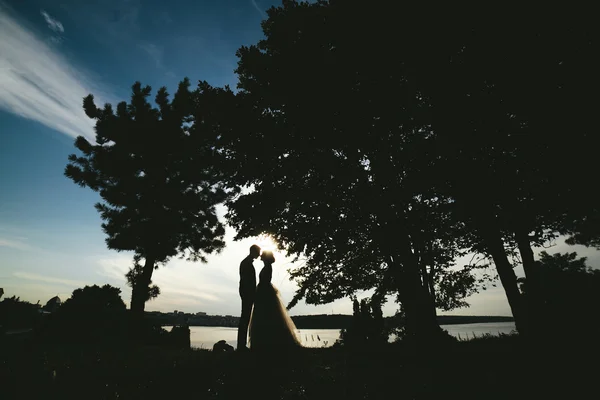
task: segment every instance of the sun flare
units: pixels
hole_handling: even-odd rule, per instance
[[[256,239],[255,243],[261,248],[261,251],[270,251],[277,255],[278,251],[277,244],[273,238],[269,235],[263,234],[265,235],[261,235]]]

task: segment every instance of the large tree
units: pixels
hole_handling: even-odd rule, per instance
[[[576,253],[557,253],[551,255],[543,251],[536,262],[539,267],[537,287],[536,293],[531,293],[530,286],[530,278],[520,278],[520,283],[522,292],[526,298],[535,295],[539,304],[538,311],[546,322],[557,316],[561,315],[561,324],[553,329],[549,334],[561,336],[566,335],[575,336],[579,339],[585,336],[596,338],[599,331],[600,324],[598,318],[600,302],[600,270],[591,268],[587,264],[587,257],[578,258]]]
[[[517,250],[533,286],[536,266],[531,246],[542,244],[558,232],[579,233],[574,239],[592,243],[595,207],[586,194],[596,140],[593,134],[593,107],[589,99],[598,86],[594,39],[588,25],[565,21],[559,26],[509,14],[492,20],[457,9],[449,10],[443,19],[427,21],[428,13],[408,5],[389,11],[384,4],[352,0],[309,3],[284,1],[282,7],[269,9],[269,19],[262,24],[266,38],[255,46],[239,49],[240,89],[255,115],[240,142],[261,153],[243,173],[240,182],[254,184],[258,194],[236,204],[241,207],[262,201],[261,216],[267,215],[277,208],[278,218],[264,219],[263,230],[327,230],[321,238],[315,231],[313,246],[293,239],[296,232],[282,237],[295,251],[320,249],[337,234],[349,238],[349,243],[370,243],[367,252],[384,258],[382,262],[370,260],[363,276],[382,265],[391,266],[408,302],[422,297],[417,289],[419,265],[418,249],[409,227],[410,202],[425,189],[453,200],[454,209],[473,234],[467,235],[469,249],[492,257],[520,332],[526,332],[528,318],[510,257]],[[359,232],[355,236],[338,228],[347,215]],[[296,187],[311,200],[298,205],[294,200]],[[247,218],[234,209],[242,231]],[[302,218],[297,215],[306,215],[302,226],[289,224]],[[554,138],[568,133],[568,141]],[[341,170],[349,182],[340,182]],[[512,20],[510,28],[501,21]]]
[[[251,185],[253,190],[234,198],[229,204],[229,220],[238,230],[238,238],[268,232],[290,253],[307,256],[307,266],[294,276],[302,280],[299,296],[306,295],[309,302],[322,302],[350,294],[357,290],[374,288],[386,293],[391,290],[399,295],[407,317],[408,330],[412,335],[427,337],[439,331],[435,317],[434,289],[428,276],[444,257],[459,251],[458,245],[440,230],[449,228],[447,211],[437,213],[429,210],[449,202],[434,185],[435,159],[431,157],[432,133],[429,123],[431,110],[424,98],[406,77],[403,67],[395,61],[395,54],[381,51],[381,44],[365,39],[364,32],[356,32],[343,12],[323,2],[311,4],[286,1],[282,7],[270,9],[263,28],[266,38],[254,46],[242,47],[238,52],[239,60],[240,93],[236,95],[242,123],[222,129],[220,152],[235,165],[228,179],[230,185]]]
[[[528,311],[522,301],[505,247],[517,247],[532,294],[536,290],[536,265],[532,248],[561,233],[579,231],[583,241],[597,210],[588,193],[590,174],[594,169],[593,154],[598,142],[591,99],[599,87],[597,73],[598,65],[591,28],[582,21],[563,20],[558,24],[507,15],[505,20],[512,20],[509,28],[498,15],[493,21],[463,17],[454,12],[452,18],[442,21],[415,46],[408,46],[404,53],[411,64],[411,78],[423,92],[435,110],[432,121],[442,159],[440,173],[448,182],[448,192],[464,212],[464,217],[478,234],[476,239],[493,259],[504,287],[519,329],[525,332],[529,317],[535,317],[535,303]]]
[[[476,269],[486,267],[477,265],[456,266],[455,260],[463,254],[462,247],[464,231],[463,226],[453,218],[448,202],[438,198],[426,198],[422,196],[410,202],[410,210],[407,214],[406,223],[409,228],[412,250],[416,257],[423,293],[437,308],[446,311],[468,306],[466,298],[477,291],[488,278],[476,279]],[[323,244],[309,257],[305,257],[301,265],[290,272],[290,278],[299,283],[299,288],[289,307],[293,306],[303,298],[310,304],[324,304],[341,298],[355,296],[358,292],[374,289],[372,301],[381,304],[387,295],[393,296],[401,303],[402,298],[397,282],[393,281],[389,263],[378,251],[379,239],[375,240],[365,231],[362,237],[355,234],[352,240],[342,240],[334,245]],[[312,231],[305,237],[297,233],[298,240],[310,241],[313,235]],[[332,225],[330,229],[339,229],[337,225]],[[362,227],[355,227],[359,232]],[[332,235],[331,230],[327,234]]]
[[[193,117],[195,98],[189,88],[190,82],[186,79],[181,82],[173,100],[169,101],[166,88],[161,88],[155,98],[157,109],[147,101],[152,89],[148,86],[144,87],[138,82],[133,85],[130,103],[122,102],[118,104],[115,113],[110,103],[98,109],[91,94],[84,99],[84,108],[87,115],[96,121],[96,143],[91,143],[81,135],[74,143],[81,155],[71,154],[64,174],[81,186],[87,187],[99,193],[102,201],[95,205],[103,220],[102,227],[107,236],[106,243],[110,249],[133,252],[134,265],[128,275],[128,280],[132,287],[131,310],[138,318],[143,314],[145,303],[158,289],[150,287],[153,270],[177,255],[193,260],[205,261],[206,254],[220,251],[224,246],[224,229],[215,212],[215,206],[224,200],[225,193],[217,184],[213,170],[213,152],[207,142],[189,134],[190,127],[197,123]]]

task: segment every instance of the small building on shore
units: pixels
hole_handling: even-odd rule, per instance
[[[43,306],[44,311],[53,312],[55,312],[60,307],[62,303],[61,299],[60,299],[57,295],[49,300],[48,301],[44,307]]]

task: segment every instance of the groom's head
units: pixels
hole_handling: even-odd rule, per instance
[[[250,256],[254,259],[258,258],[260,256],[261,248],[257,245],[252,245],[250,248]]]

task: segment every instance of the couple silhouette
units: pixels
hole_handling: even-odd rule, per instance
[[[242,312],[238,328],[237,345],[237,351],[252,349],[254,351],[281,351],[301,347],[295,332],[296,328],[286,309],[280,297],[279,292],[271,283],[272,275],[272,266],[275,261],[273,253],[269,251],[262,251],[258,245],[251,245],[249,254],[240,264],[240,279],[239,292],[242,303]],[[252,262],[260,256],[264,265],[259,274],[259,283],[256,285],[256,271]]]

